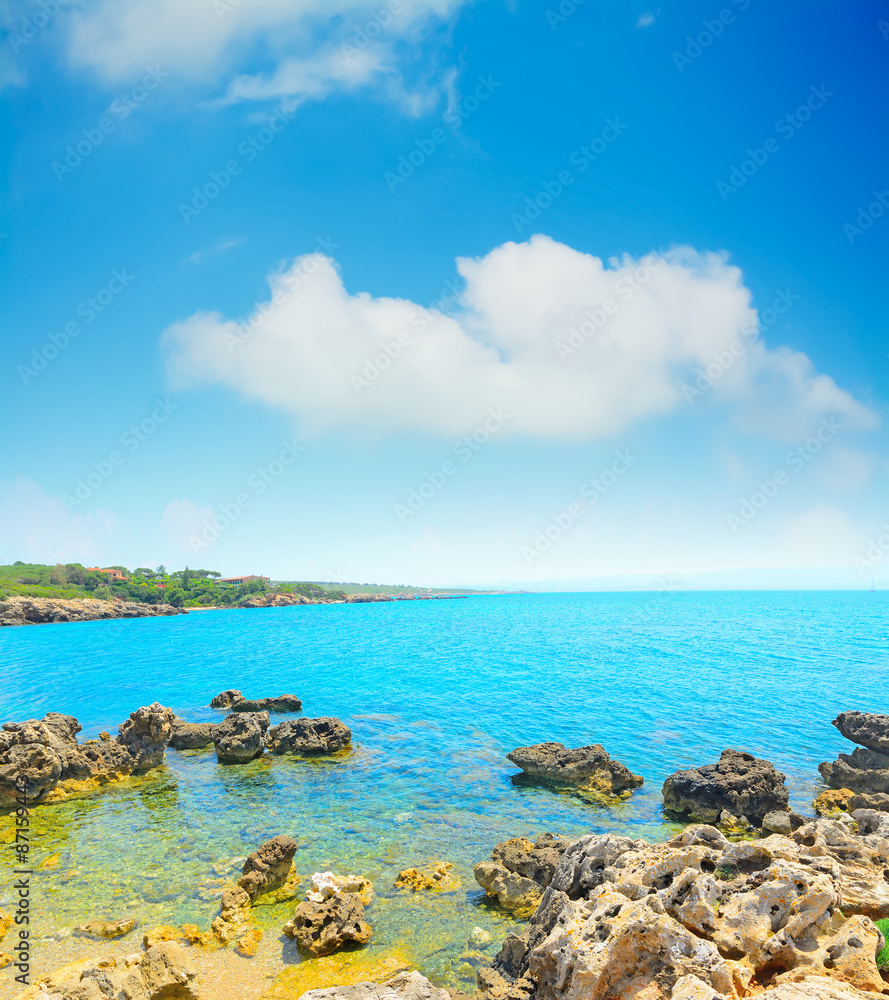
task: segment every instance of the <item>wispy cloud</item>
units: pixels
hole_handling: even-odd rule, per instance
[[[197,251],[189,256],[183,263],[199,264],[205,259],[210,256],[221,254],[243,243],[243,238],[224,240],[212,246],[203,250]]]
[[[646,28],[655,23],[657,17],[659,13],[659,10],[655,11],[647,11],[640,14],[637,20],[636,27],[638,29]]]

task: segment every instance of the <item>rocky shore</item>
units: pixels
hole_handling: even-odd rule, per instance
[[[768,761],[729,747],[718,760],[674,772],[663,783],[663,812],[690,824],[663,844],[612,834],[516,836],[499,843],[473,870],[483,894],[475,903],[499,908],[525,925],[507,936],[496,956],[477,963],[477,1000],[738,1000],[759,995],[774,1000],[872,1000],[889,995],[889,959],[883,955],[889,918],[889,795],[882,790],[889,763],[889,716],[846,711],[833,724],[861,748],[819,768],[830,789],[814,800],[815,817],[791,812],[785,776]],[[204,957],[229,949],[245,959],[255,956],[264,933],[255,925],[255,906],[293,902],[292,916],[280,925],[277,940],[312,962],[355,953],[373,939],[375,887],[359,873],[315,872],[304,890],[293,866],[297,839],[280,833],[245,858],[238,880],[222,886],[219,913],[208,926],[157,927],[143,932],[143,952],[95,958],[43,978],[40,991],[25,995],[63,1000],[216,1000],[228,994],[203,990]],[[65,782],[142,773],[163,763],[166,746],[214,746],[219,763],[239,764],[266,754],[327,755],[349,750],[352,732],[337,718],[290,718],[273,727],[265,705],[283,710],[303,704],[294,694],[249,700],[232,688],[212,700],[228,713],[220,723],[188,723],[157,702],[132,713],[115,738],[78,744],[79,723],[72,717],[49,712],[42,720],[5,724],[0,735],[0,794],[5,802],[25,777],[31,802],[52,802]],[[506,756],[534,781],[593,792],[591,810],[608,809],[633,793],[644,781],[597,744],[571,749],[557,742],[517,748]],[[268,998],[305,996],[315,1000],[456,1000],[413,970],[391,977],[403,964],[373,980],[338,979],[339,964],[330,966],[326,988],[268,994]],[[463,893],[452,863],[432,862],[401,870],[383,893]],[[132,931],[132,921],[81,924],[75,932],[102,940]],[[855,807],[857,795],[879,808]]]
[[[62,599],[13,596],[0,601],[0,626],[11,626],[141,617],[164,616],[186,614],[186,610],[166,604],[146,604],[137,602],[109,601],[90,599]]]

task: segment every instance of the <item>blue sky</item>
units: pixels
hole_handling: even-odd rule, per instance
[[[522,586],[864,586],[889,580],[889,518],[884,403],[889,387],[885,306],[887,151],[883,122],[889,13],[878,3],[769,6],[748,0],[675,4],[419,1],[212,0],[83,2],[10,4],[2,50],[6,184],[3,215],[2,464],[0,468],[0,559],[197,567],[302,579]]]

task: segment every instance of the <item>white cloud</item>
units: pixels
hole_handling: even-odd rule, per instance
[[[752,423],[757,408],[768,406],[769,422],[750,428],[780,437],[808,429],[823,414],[840,414],[845,426],[872,426],[873,416],[827,376],[815,373],[807,357],[786,348],[772,350],[739,332],[757,321],[740,271],[720,255],[678,247],[657,258],[611,260],[608,264],[540,235],[523,244],[506,243],[479,259],[460,258],[456,265],[467,284],[453,316],[402,299],[347,293],[334,261],[319,254],[307,255],[268,279],[272,295],[242,327],[216,313],[198,313],[170,327],[163,336],[171,382],[178,388],[200,381],[226,384],[245,396],[296,414],[308,429],[342,426],[377,432],[412,430],[457,436],[476,426],[490,406],[502,408],[510,417],[503,432],[562,439],[581,439],[615,432],[637,420],[687,406],[681,386],[734,340],[749,346],[709,391],[708,399],[733,404],[740,418]],[[607,299],[615,305],[609,318],[602,310]]]
[[[118,539],[118,521],[112,513],[101,509],[89,514],[69,513],[61,497],[53,496],[37,483],[23,476],[17,476],[12,482],[0,480],[0,562],[24,561],[50,563],[75,562],[107,564],[112,561]]]
[[[636,25],[637,29],[646,28],[654,23],[659,12],[659,10],[654,12],[650,11],[647,11],[639,15]]]
[[[350,90],[373,84],[414,112],[428,103],[428,87],[406,87],[401,70],[427,60],[418,47],[437,24],[446,20],[467,0],[301,0],[102,0],[93,4],[82,4],[70,14],[70,55],[73,63],[93,70],[110,83],[122,83],[144,72],[146,64],[158,64],[177,79],[218,83],[245,58],[264,58],[277,67],[269,72],[237,76],[229,85],[222,103],[277,98],[291,109],[306,99],[321,99],[335,90]]]

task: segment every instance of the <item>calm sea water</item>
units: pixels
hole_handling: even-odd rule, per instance
[[[504,595],[454,600],[195,613],[178,617],[3,629],[0,633],[2,721],[38,717],[50,710],[76,715],[84,727],[81,740],[115,728],[136,707],[157,700],[194,722],[221,717],[207,707],[212,695],[234,686],[250,697],[295,693],[303,699],[306,716],[337,715],[353,729],[354,751],[348,759],[312,762],[274,757],[239,767],[220,767],[211,751],[167,752],[166,772],[82,801],[35,809],[37,934],[45,940],[86,919],[132,915],[145,925],[186,921],[206,925],[219,909],[211,894],[218,864],[250,852],[270,836],[286,831],[300,841],[295,867],[306,878],[316,869],[360,873],[374,880],[378,897],[368,914],[380,954],[397,945],[423,970],[445,984],[467,986],[473,977],[468,937],[476,925],[492,932],[495,948],[512,924],[488,904],[472,878],[472,867],[506,836],[614,830],[658,839],[671,832],[659,811],[662,779],[678,768],[714,761],[725,746],[742,747],[768,758],[787,774],[793,805],[806,810],[818,787],[817,763],[850,748],[829,723],[843,709],[889,712],[889,601],[883,592],[717,593]],[[515,769],[503,756],[516,746],[547,739],[573,746],[597,742],[647,780],[629,803],[607,810],[545,788],[513,783]],[[431,859],[455,862],[463,886],[456,894],[416,896],[390,888],[399,869]],[[260,908],[258,922],[272,931],[292,914],[292,904]],[[8,907],[11,879],[5,870],[0,883],[0,909]],[[0,818],[3,843],[9,840],[8,820]]]

